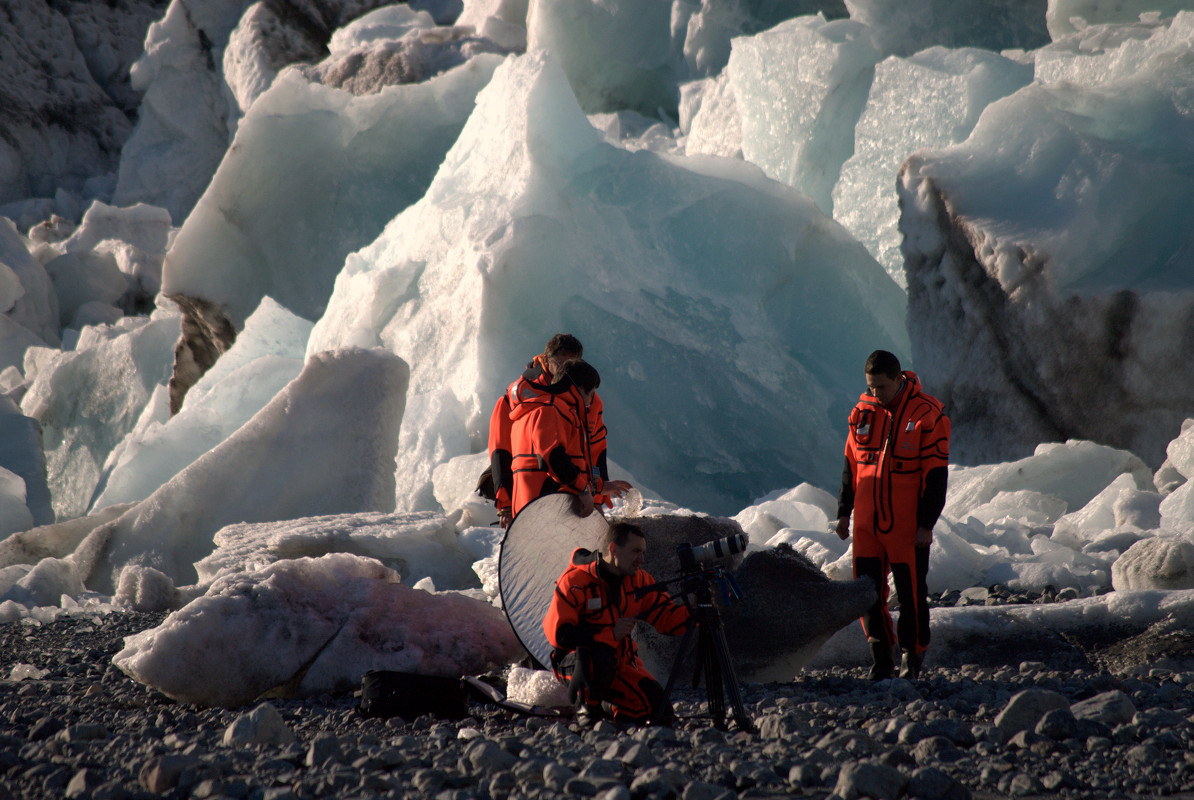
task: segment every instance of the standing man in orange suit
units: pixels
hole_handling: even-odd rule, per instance
[[[854,519],[853,561],[855,577],[867,577],[875,583],[878,599],[860,620],[872,651],[873,665],[869,676],[873,681],[892,677],[895,667],[892,649],[897,642],[903,652],[902,678],[917,678],[929,643],[929,613],[926,581],[933,530],[946,501],[950,423],[940,402],[923,391],[915,373],[902,370],[898,358],[888,351],[876,350],[868,358],[864,367],[867,389],[850,414],[838,510],[837,533],[842,540],[849,538],[851,512]],[[889,571],[893,576],[899,603],[899,624],[894,626],[887,604]]]

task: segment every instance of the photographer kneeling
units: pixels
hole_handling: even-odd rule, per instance
[[[571,564],[557,581],[551,606],[543,624],[546,637],[553,647],[552,666],[557,678],[569,685],[569,696],[579,712],[639,725],[651,719],[664,697],[663,688],[645,668],[630,633],[637,622],[646,622],[662,634],[677,635],[684,633],[691,621],[687,607],[675,604],[643,568],[647,543],[643,531],[633,524],[619,521],[609,528],[604,545],[609,555],[578,548],[572,555]],[[659,717],[665,721],[671,720],[670,708]]]

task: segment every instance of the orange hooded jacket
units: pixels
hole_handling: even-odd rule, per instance
[[[490,418],[488,446],[495,493],[495,505],[498,510],[512,509],[513,476],[512,471],[513,452],[511,412],[519,397],[526,394],[528,390],[546,390],[551,381],[543,365],[543,355],[537,355],[519,378],[510,384],[506,391],[496,402]],[[608,480],[608,469],[606,465],[607,436],[603,420],[603,403],[595,392],[588,411],[589,448],[594,464],[603,480]],[[608,498],[595,496],[595,504],[608,503]]]
[[[839,517],[848,514],[852,506],[856,534],[872,534],[914,538],[918,525],[933,528],[944,501],[944,490],[931,502],[923,503],[928,473],[934,469],[948,467],[950,423],[939,400],[923,392],[916,374],[906,370],[903,375],[907,383],[892,410],[870,395],[863,394],[849,416],[849,432],[845,449],[847,473],[843,475],[842,499],[839,504]]]
[[[601,577],[599,570],[600,560],[595,553],[579,548],[573,552],[569,567],[557,581],[551,605],[543,624],[545,635],[554,648],[567,651],[589,644],[604,644],[617,651],[619,669],[626,668],[646,672],[632,636],[625,636],[620,642],[613,637],[614,622],[623,617],[636,617],[650,624],[661,634],[676,635],[685,632],[691,616],[686,606],[675,604],[668,593],[657,587],[650,574],[641,569],[623,579],[619,596],[613,598],[610,584]]]
[[[558,492],[577,494],[590,491],[596,503],[605,483],[593,458],[587,423],[588,415],[582,395],[572,384],[554,384],[547,386],[533,386],[528,383],[519,383],[512,397],[510,410],[512,459],[511,509],[515,516],[527,504],[541,496]]]

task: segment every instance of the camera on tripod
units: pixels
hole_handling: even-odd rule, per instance
[[[714,566],[719,561],[741,553],[745,551],[748,541],[744,534],[737,533],[695,547],[686,542],[677,545],[677,555],[682,572],[687,576],[705,568],[700,565],[709,565]]]
[[[696,623],[685,634],[664,691],[665,706],[675,684],[681,664],[694,634],[696,634],[697,673],[692,684],[695,688],[703,674],[710,713],[718,729],[726,726],[726,696],[740,730],[754,733],[755,727],[745,709],[726,640],[719,612],[713,601],[713,583],[721,584],[724,604],[729,604],[731,597],[741,598],[741,591],[723,563],[727,558],[745,551],[748,541],[744,534],[738,533],[694,547],[687,543],[678,544],[676,549],[682,572],[680,579],[683,599]]]

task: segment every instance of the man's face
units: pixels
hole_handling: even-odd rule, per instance
[[[631,534],[627,538],[625,544],[619,545],[615,542],[611,542],[609,546],[610,558],[609,566],[615,573],[626,576],[631,575],[644,566],[645,560],[646,543],[644,537]]]
[[[895,398],[900,388],[900,380],[898,376],[893,378],[883,374],[873,374],[867,373],[865,377],[869,394],[885,405],[890,404]]]
[[[564,364],[569,361],[580,357],[579,354],[562,352],[550,357],[544,357],[543,361],[546,365],[552,379],[556,377]]]

